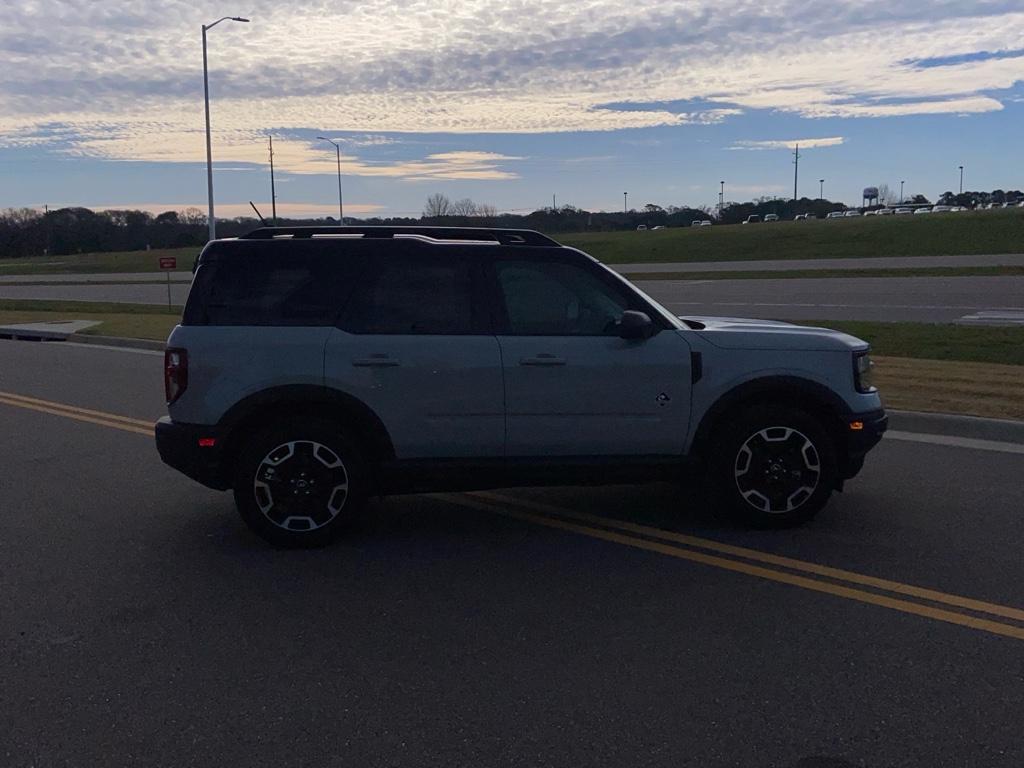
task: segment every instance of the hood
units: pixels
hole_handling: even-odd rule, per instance
[[[701,316],[679,316],[694,328],[701,337],[717,347],[728,349],[762,349],[824,351],[863,350],[869,348],[867,342],[845,333],[825,328],[803,326],[780,321],[738,318]]]

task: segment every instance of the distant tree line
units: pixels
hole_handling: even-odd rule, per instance
[[[831,212],[848,208],[844,204],[827,200],[804,198],[795,201],[766,197],[746,202],[726,202],[720,210],[703,207],[647,205],[626,211],[588,211],[572,205],[539,209],[526,214],[498,212],[495,206],[466,199],[452,201],[440,192],[428,196],[421,217],[371,217],[357,220],[346,216],[346,223],[393,226],[412,225],[485,226],[533,229],[549,233],[630,230],[643,226],[685,227],[696,221],[711,220],[723,224],[736,224],[753,215],[777,214],[782,220],[808,213],[820,218]],[[207,217],[198,207],[155,214],[136,210],[93,211],[87,208],[73,207],[42,212],[29,208],[0,210],[0,257],[14,257],[201,246],[207,241]],[[937,203],[971,207],[1024,200],[1021,190],[987,192],[942,193]],[[229,237],[241,235],[262,225],[254,216],[217,220],[218,236]],[[319,219],[277,219],[277,224],[284,226],[336,226],[337,219],[327,217]],[[927,205],[931,203],[924,195],[906,195],[905,204]],[[885,184],[880,186],[880,202],[898,203]]]

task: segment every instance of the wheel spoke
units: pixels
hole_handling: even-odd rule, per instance
[[[349,478],[342,459],[334,450],[318,442],[307,440],[296,440],[279,445],[268,452],[257,468],[253,487],[254,499],[262,514],[274,525],[289,531],[313,531],[329,523],[343,510],[349,495]]]
[[[734,476],[738,492],[745,501],[758,511],[773,514],[791,512],[807,502],[813,495],[819,483],[821,474],[820,457],[816,447],[808,437],[794,428],[783,426],[771,426],[751,434],[738,450],[734,462]]]

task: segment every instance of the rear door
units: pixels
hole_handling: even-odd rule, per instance
[[[399,459],[434,458],[499,458],[504,452],[504,398],[500,351],[480,296],[482,269],[466,248],[409,243],[404,249],[396,245],[374,258],[326,346],[324,369],[327,385],[347,392],[363,401],[376,413],[388,431]]]
[[[635,456],[680,454],[687,431],[690,406],[690,348],[679,330],[672,328],[635,293],[588,259],[567,254],[558,256],[547,253],[533,257],[515,254],[494,259],[492,277],[499,311],[498,334],[504,365],[507,411],[506,456]],[[647,311],[661,328],[652,338],[629,340],[618,337],[617,322],[626,309]]]

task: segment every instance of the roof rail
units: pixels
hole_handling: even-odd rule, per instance
[[[560,246],[558,242],[536,231],[519,229],[419,226],[388,227],[384,226],[309,226],[305,227],[262,227],[243,235],[238,239],[251,240],[265,240],[279,238],[306,239],[318,236],[345,235],[360,235],[364,238],[378,238],[387,239],[399,236],[418,236],[441,240],[494,241],[501,245]]]

